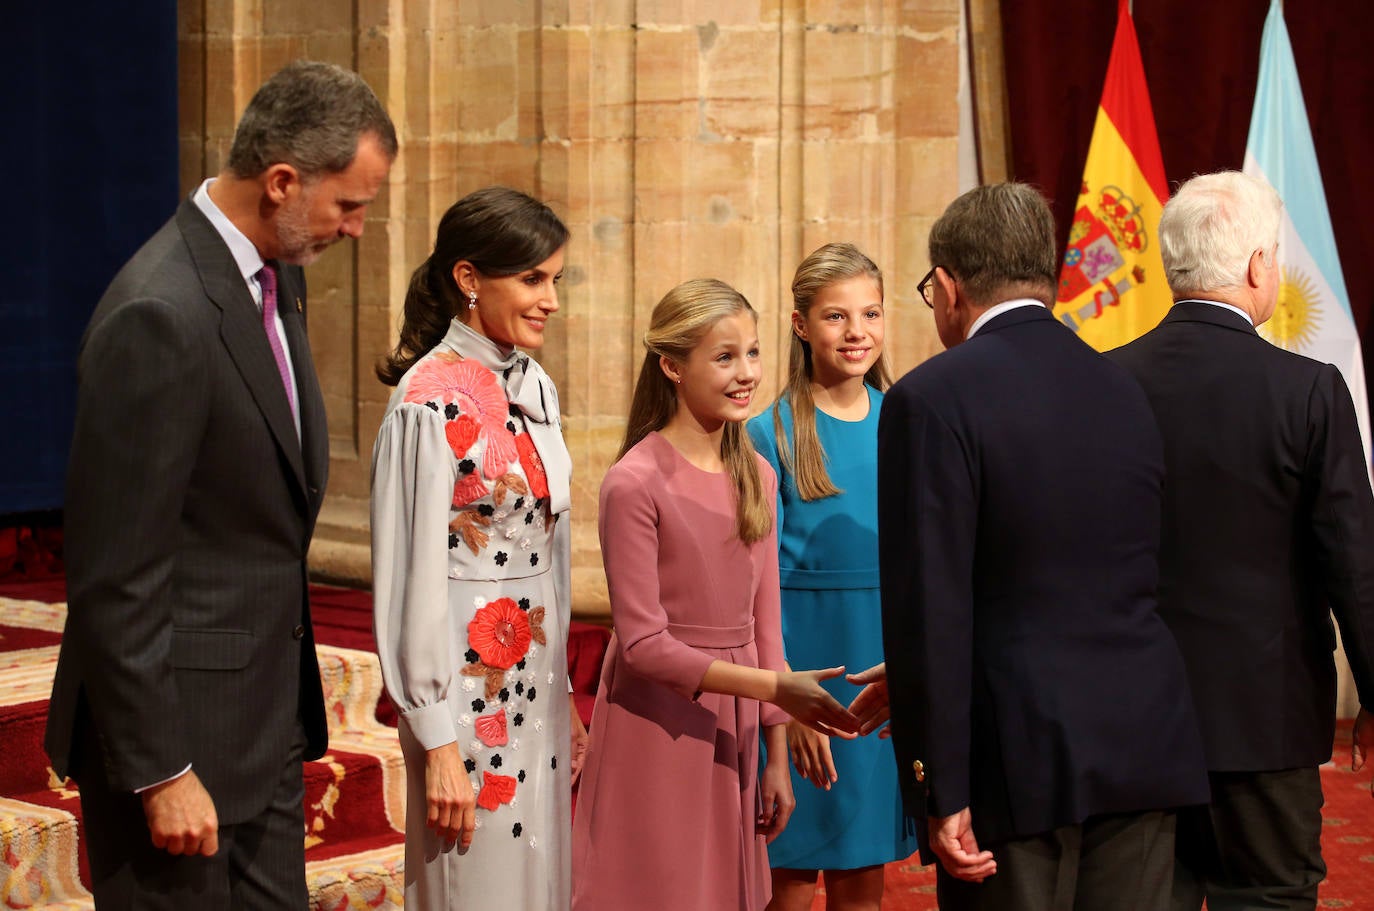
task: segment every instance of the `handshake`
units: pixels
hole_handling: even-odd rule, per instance
[[[859,673],[845,676],[849,682],[863,688],[847,707],[843,706],[820,685],[821,681],[832,679],[844,673],[844,667],[807,671],[786,671],[778,674],[778,693],[772,701],[786,711],[796,720],[822,734],[848,739],[866,735],[881,727],[880,737],[888,737],[889,702],[885,663],[881,663]]]

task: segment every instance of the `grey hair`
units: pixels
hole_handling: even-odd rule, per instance
[[[1231,169],[1194,177],[1182,184],[1164,207],[1159,230],[1161,253],[1167,281],[1176,297],[1245,285],[1250,256],[1258,250],[1267,262],[1279,238],[1283,203],[1277,192],[1266,181]]]
[[[1053,216],[1042,194],[1029,184],[1009,182],[978,187],[956,198],[932,226],[928,240],[930,262],[957,277],[972,300],[980,304],[996,304],[994,297],[1032,297],[1051,307],[1056,294],[1058,263]]]
[[[391,119],[367,83],[356,73],[325,62],[298,60],[278,71],[258,89],[239,121],[226,166],[231,173],[240,178],[256,177],[273,164],[286,163],[295,168],[304,179],[342,172],[352,163],[361,135],[373,134],[388,158],[394,159],[398,145]]]

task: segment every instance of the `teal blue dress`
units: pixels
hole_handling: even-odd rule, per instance
[[[785,440],[792,439],[791,408],[783,401],[747,423],[756,450],[770,462],[778,476],[779,551],[783,637],[786,659],[795,670],[844,665],[853,673],[883,661],[877,546],[877,426],[883,394],[868,386],[869,414],[859,422],[841,421],[816,409],[817,433],[826,454],[828,472],[840,495],[804,502],[779,458],[774,429],[774,409],[781,409]],[[905,832],[892,743],[872,735],[850,741],[832,738],[831,747],[838,779],[828,792],[817,788],[790,767],[797,806],[786,829],[768,848],[771,867],[782,869],[855,869],[907,858],[917,849],[915,837]],[[841,677],[824,684],[842,704],[848,704],[859,691]]]

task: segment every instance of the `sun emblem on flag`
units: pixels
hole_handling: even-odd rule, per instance
[[[1282,279],[1279,290],[1277,303],[1272,317],[1259,328],[1260,334],[1275,345],[1293,351],[1302,351],[1315,340],[1321,321],[1321,310],[1318,302],[1319,296],[1315,283],[1307,274],[1295,268],[1285,266],[1282,270]]]

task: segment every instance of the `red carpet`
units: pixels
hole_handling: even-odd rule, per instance
[[[348,650],[369,654],[373,649],[369,593],[315,585],[310,592],[331,721],[331,752],[324,760],[306,765],[307,844],[311,870],[312,908],[323,911],[399,907],[399,846],[403,811],[402,770],[393,732],[375,722],[396,720],[374,673],[366,673]],[[13,607],[0,615],[0,855],[3,908],[89,907],[88,901],[51,904],[36,896],[52,894],[67,879],[76,890],[76,827],[62,828],[68,813],[79,816],[75,792],[53,779],[41,743],[54,648],[60,640],[60,612],[41,615]],[[1330,873],[1320,892],[1319,909],[1374,909],[1374,802],[1369,791],[1370,773],[1349,772],[1349,722],[1337,734],[1336,764],[1322,769],[1326,797],[1323,849]],[[57,539],[49,532],[0,529],[0,598],[47,603],[66,599]],[[921,867],[915,857],[888,865],[884,911],[929,911],[936,908],[933,870]],[[575,623],[569,642],[570,663],[580,711],[587,720],[608,631],[598,627]],[[74,869],[42,869],[43,863],[70,848]],[[25,661],[42,655],[47,664],[34,672]],[[812,911],[824,909],[824,889],[819,889]],[[80,877],[86,880],[82,851]]]

